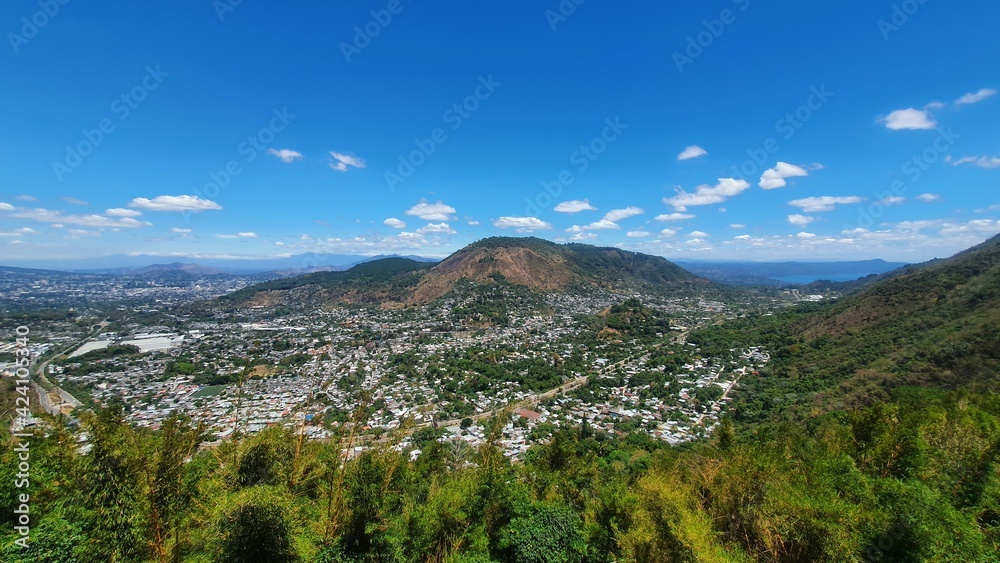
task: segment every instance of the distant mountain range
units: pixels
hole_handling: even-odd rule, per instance
[[[50,275],[60,272],[84,274],[136,275],[164,274],[197,276],[271,274],[275,277],[289,277],[308,273],[345,271],[357,265],[387,258],[403,258],[421,263],[437,263],[438,259],[412,255],[384,255],[372,256],[306,253],[289,257],[262,259],[232,259],[186,258],[182,261],[161,263],[162,257],[147,255],[117,255],[98,258],[28,262],[11,262],[0,268],[9,272],[34,273]],[[486,266],[474,266],[461,258],[482,249],[492,247],[494,255],[488,260],[500,260],[513,282],[524,285],[557,285],[594,274],[614,277],[617,267],[629,262],[625,261],[612,268],[606,256],[640,255],[616,249],[604,249],[603,254],[583,250],[596,247],[579,244],[560,245],[532,237],[526,238],[493,237],[473,244],[447,258],[441,270],[446,287],[457,277],[467,277],[479,281],[494,270]],[[802,285],[823,280],[831,282],[846,282],[899,269],[907,264],[878,260],[840,262],[752,262],[678,261],[671,264],[693,274],[716,282],[741,286],[765,286]],[[566,261],[566,269],[548,270],[557,277],[543,280],[529,279],[537,275],[530,262],[536,256],[547,256],[557,262]],[[554,248],[561,248],[563,257],[556,259],[551,254]],[[436,293],[427,283],[422,292]],[[647,259],[641,262],[648,268],[652,263]],[[635,262],[630,268],[641,267]],[[597,268],[592,273],[587,268]]]
[[[318,271],[335,271],[344,270],[361,263],[399,255],[384,255],[374,256],[307,253],[281,258],[245,259],[184,258],[182,262],[162,263],[164,257],[152,255],[113,255],[104,257],[66,260],[8,261],[4,266],[28,269],[97,274],[138,274],[170,271],[185,272],[195,275],[234,274],[252,274],[264,272],[276,272],[288,275]],[[404,257],[419,262],[436,262],[437,259],[411,255]]]

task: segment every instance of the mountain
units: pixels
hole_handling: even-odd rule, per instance
[[[505,283],[538,291],[562,291],[576,289],[642,287],[653,290],[707,287],[711,284],[662,258],[613,248],[602,248],[581,244],[558,244],[536,238],[492,237],[469,245],[434,265],[405,258],[388,258],[361,263],[343,272],[321,272],[252,286],[228,296],[226,301],[270,305],[308,300],[321,302],[376,303],[391,305],[426,303],[448,294],[463,280],[480,284]]]
[[[862,406],[878,400],[887,400],[908,387],[996,391],[1000,386],[1000,238],[1000,235],[950,258],[906,267],[891,277],[877,281],[859,293],[828,304],[710,329],[692,339],[717,349],[743,339],[765,342],[774,353],[767,376],[747,382],[749,403],[743,407],[741,416],[810,411],[814,412]]]
[[[310,304],[319,305],[327,303],[382,304],[406,302],[423,275],[433,264],[399,257],[364,262],[344,271],[318,272],[256,284],[220,298],[218,303],[229,304],[237,303],[253,306],[271,306],[293,304]]]
[[[372,256],[339,254],[305,253],[291,256],[269,258],[221,259],[202,257],[186,257],[183,262],[214,269],[220,273],[247,274],[276,271],[291,273],[302,273],[316,271],[342,270],[363,262],[379,259],[387,256]],[[44,269],[85,273],[117,274],[130,273],[135,270],[158,266],[163,257],[152,255],[113,255],[109,256],[79,259],[24,261],[12,261],[5,265],[26,268]],[[412,260],[424,262],[437,260],[418,256],[409,256]]]
[[[541,291],[567,290],[577,288],[609,287],[626,284],[663,287],[685,285],[700,285],[707,282],[662,258],[613,248],[605,248],[582,244],[559,244],[533,237],[491,237],[469,245],[446,258],[428,272],[417,288],[414,299],[419,302],[425,302],[444,295],[462,278],[481,283],[488,283],[499,276],[508,282]]]
[[[156,264],[129,271],[128,273],[134,275],[139,275],[163,272],[180,272],[196,276],[205,275],[215,275],[224,274],[221,270],[197,264],[186,264],[178,262],[167,264]]]

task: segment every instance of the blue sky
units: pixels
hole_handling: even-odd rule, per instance
[[[3,119],[0,131],[0,262],[138,253],[168,256],[273,256],[303,253],[443,255],[490,235],[529,235],[632,249],[680,259],[883,259],[913,261],[951,254],[1000,232],[1000,63],[999,4],[989,1],[846,1],[835,4],[718,0],[683,5],[584,0],[445,2],[394,0],[278,4],[247,0],[183,0],[162,4],[58,0],[8,1],[0,15]]]

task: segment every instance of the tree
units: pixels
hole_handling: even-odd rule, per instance
[[[529,514],[514,518],[508,526],[501,544],[506,554],[506,560],[515,563],[573,563],[581,561],[585,550],[585,545],[577,516],[568,508],[546,504],[540,504],[533,508]]]
[[[289,517],[289,509],[280,493],[270,487],[256,486],[241,491],[223,507],[214,525],[218,535],[217,560],[221,563],[244,563],[251,561],[258,563],[288,563],[300,560],[291,542],[292,528]]]

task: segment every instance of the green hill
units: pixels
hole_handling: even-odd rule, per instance
[[[257,284],[220,298],[219,302],[226,304],[273,305],[292,302],[320,304],[330,302],[361,303],[375,303],[385,301],[404,301],[423,275],[433,264],[400,257],[391,257],[358,264],[346,271],[334,272],[319,272]]]
[[[767,373],[760,379],[748,383],[742,417],[748,420],[777,416],[786,417],[868,405],[874,401],[890,399],[898,389],[915,386],[948,390],[995,391],[1000,383],[1000,236],[945,260],[910,266],[856,294],[825,305],[806,307],[781,315],[752,319],[710,329],[694,336],[694,340],[716,351],[729,348],[734,342],[765,342],[775,354]]]
[[[344,272],[320,272],[251,286],[223,298],[220,302],[269,306],[292,303],[365,303],[386,305],[423,304],[453,292],[462,281],[482,284],[505,283],[537,291],[563,291],[601,287],[610,288],[642,287],[652,291],[670,291],[710,287],[711,283],[686,271],[663,258],[612,248],[603,248],[580,244],[561,245],[536,238],[492,237],[469,245],[436,264],[418,262],[405,258],[386,258],[360,264]]]

